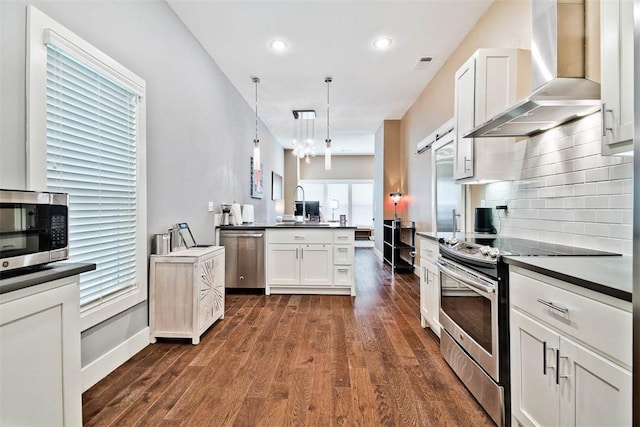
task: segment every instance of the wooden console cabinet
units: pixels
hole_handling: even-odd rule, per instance
[[[172,338],[190,338],[193,344],[198,344],[201,336],[215,321],[224,317],[225,284],[225,258],[224,247],[214,246],[206,248],[193,248],[164,255],[152,255],[150,269],[150,342],[155,343],[157,337]]]

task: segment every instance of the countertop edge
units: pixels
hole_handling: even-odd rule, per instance
[[[76,275],[96,269],[96,264],[88,263],[67,263],[61,262],[59,263],[51,264],[46,269],[27,273],[11,277],[0,279],[0,294],[3,294],[21,289],[64,278]]]
[[[564,281],[596,292],[629,302],[632,302],[632,293],[617,289],[595,282],[551,269],[531,264],[519,259],[519,257],[511,257],[507,256],[502,258],[507,264],[515,266]]]
[[[279,225],[267,224],[242,224],[244,225],[224,226],[217,226],[216,228],[220,230],[241,230],[280,229],[292,229],[290,228],[299,229],[303,228],[306,229],[331,230],[357,229],[358,227],[354,225],[350,226],[311,225],[306,225],[284,224]]]

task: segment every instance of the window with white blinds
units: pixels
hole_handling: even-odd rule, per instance
[[[137,182],[137,161],[136,144],[138,95],[82,63],[54,45],[48,44],[47,49],[46,120],[47,124],[47,185],[49,190],[69,193],[69,248],[71,261],[97,263],[96,270],[80,275],[80,301],[83,308],[92,307],[137,285],[136,264]]]
[[[148,239],[146,221],[146,81],[124,66],[30,4],[27,8],[27,188],[31,190],[49,190],[69,193],[69,262],[96,263],[96,270],[80,274],[81,331],[87,330],[147,300]]]

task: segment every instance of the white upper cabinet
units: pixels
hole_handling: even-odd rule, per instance
[[[455,73],[455,97],[454,108],[456,137],[455,142],[454,178],[461,183],[474,182],[481,182],[513,179],[512,159],[514,138],[463,138],[463,135],[482,123],[502,112],[529,93],[530,55],[528,51],[516,49],[480,49]]]
[[[633,94],[634,90],[633,65],[633,0],[607,0],[601,2],[601,78],[602,118],[602,154],[607,155],[633,152]]]

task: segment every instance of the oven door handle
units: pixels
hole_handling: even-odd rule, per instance
[[[494,292],[496,290],[492,287],[483,285],[475,281],[469,279],[453,271],[441,263],[436,261],[436,264],[441,271],[445,274],[448,275],[457,280],[472,288],[482,291],[489,294]]]

